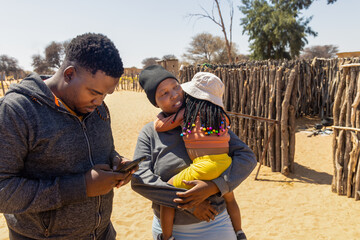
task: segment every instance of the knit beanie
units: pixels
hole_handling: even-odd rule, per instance
[[[139,78],[139,82],[141,86],[144,90],[150,102],[156,107],[156,103],[155,96],[158,85],[164,80],[168,78],[172,78],[178,81],[174,75],[159,65],[151,65],[140,72]]]

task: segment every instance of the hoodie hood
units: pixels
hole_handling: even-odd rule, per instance
[[[21,94],[30,97],[32,100],[37,102],[41,104],[43,103],[48,105],[54,108],[58,108],[57,107],[54,100],[54,95],[41,78],[37,73],[32,73],[22,80],[20,83],[16,84],[12,84],[9,89],[6,93],[5,96],[15,93]]]

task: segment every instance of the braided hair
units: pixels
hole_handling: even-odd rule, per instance
[[[181,136],[191,133],[192,128],[194,128],[197,116],[201,117],[200,118],[200,122],[202,130],[205,135],[216,134],[219,136],[221,135],[221,131],[225,131],[225,128],[230,128],[230,119],[226,113],[223,108],[206,100],[198,99],[191,96],[185,93],[184,103],[185,107],[184,117]],[[175,120],[179,111],[174,115],[174,120]],[[229,122],[229,124],[226,123]]]

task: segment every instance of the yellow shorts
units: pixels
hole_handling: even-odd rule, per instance
[[[231,165],[232,159],[226,154],[220,154],[218,155],[207,155],[199,157],[194,159],[192,164],[187,168],[181,171],[181,172],[174,176],[173,183],[174,187],[189,189],[193,187],[188,185],[187,185],[182,182],[182,180],[190,181],[193,180],[210,180],[214,179],[218,177]]]

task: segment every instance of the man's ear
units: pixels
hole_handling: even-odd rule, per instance
[[[69,83],[73,78],[75,74],[75,67],[73,66],[69,66],[66,68],[65,69],[63,73],[65,81],[65,82]]]

